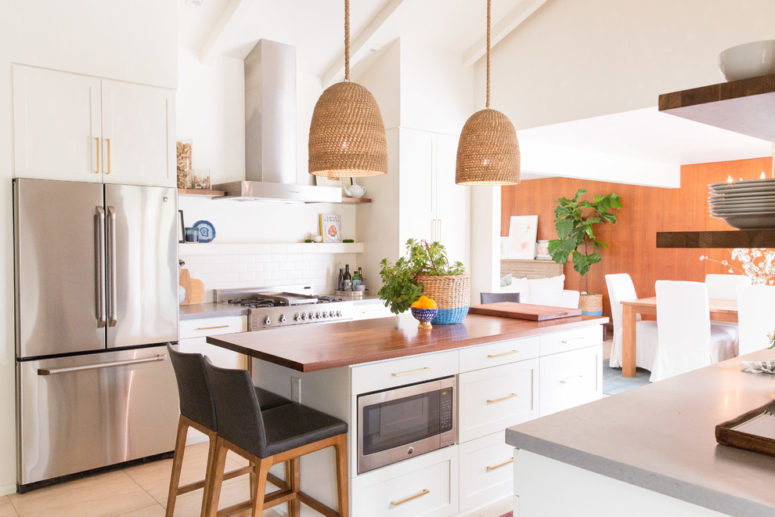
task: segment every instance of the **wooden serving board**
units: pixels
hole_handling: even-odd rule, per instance
[[[469,313],[509,318],[536,321],[541,321],[581,315],[582,311],[577,309],[509,302],[496,302],[498,303],[476,305],[469,307]]]

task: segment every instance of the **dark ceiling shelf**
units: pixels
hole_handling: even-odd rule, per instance
[[[659,95],[659,110],[663,112],[728,130],[771,141],[775,140],[775,75],[767,75],[758,77],[728,82]]]
[[[761,230],[706,231],[664,232],[657,232],[657,248],[775,248],[775,229],[763,229]]]

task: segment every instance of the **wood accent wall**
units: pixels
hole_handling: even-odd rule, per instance
[[[502,188],[502,218],[501,235],[507,236],[511,215],[538,215],[538,240],[556,238],[553,214],[557,199],[563,196],[572,197],[578,188],[585,188],[588,196],[616,192],[622,199],[623,208],[616,211],[618,222],[614,225],[597,225],[599,238],[610,247],[601,251],[602,259],[600,263],[593,265],[588,275],[590,292],[604,294],[604,313],[611,315],[604,275],[615,273],[630,273],[639,297],[654,296],[654,284],[656,280],[680,280],[703,281],[706,273],[727,273],[723,266],[707,261],[698,261],[702,254],[718,260],[731,259],[730,250],[712,249],[656,249],[656,231],[709,230],[732,230],[724,221],[710,217],[707,204],[708,184],[726,180],[729,174],[735,179],[758,179],[761,172],[770,175],[771,158],[687,165],[681,167],[681,187],[676,189],[661,188],[566,178],[554,178],[523,180],[521,184]],[[584,290],[584,278],[574,271],[570,260],[564,267],[566,289]]]

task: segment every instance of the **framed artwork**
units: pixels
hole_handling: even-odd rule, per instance
[[[344,181],[348,182],[343,184],[349,185],[350,178],[329,178],[325,176],[315,176],[315,186],[337,187],[341,188]]]
[[[335,243],[342,242],[341,227],[342,220],[340,215],[336,214],[320,214],[319,218],[320,222],[320,232],[324,243]]]
[[[548,250],[549,240],[538,240],[536,246],[536,260],[553,260]]]
[[[522,259],[533,260],[535,256],[537,229],[537,215],[529,215],[527,216],[512,216],[510,219],[508,242],[504,250],[506,254],[503,258],[512,259]]]

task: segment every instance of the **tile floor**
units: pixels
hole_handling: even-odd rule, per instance
[[[0,517],[164,517],[172,459],[166,459],[40,489],[26,493],[0,497]],[[207,444],[197,444],[186,448],[180,482],[186,484],[202,478],[207,457]],[[224,482],[221,495],[221,507],[245,501],[249,495],[248,475]],[[178,497],[175,508],[175,516],[187,517],[198,516],[201,504],[201,489]],[[471,513],[466,517],[497,517],[511,510],[511,497],[502,500],[489,507]],[[243,459],[230,455],[227,460],[227,471],[247,464]],[[283,505],[263,512],[265,517],[284,515],[287,507]]]

